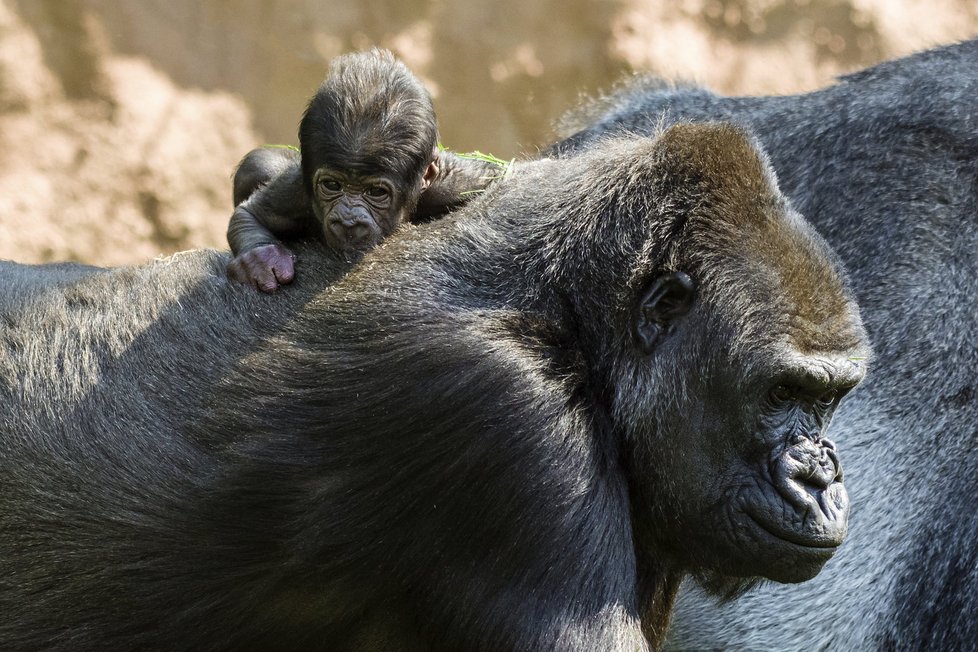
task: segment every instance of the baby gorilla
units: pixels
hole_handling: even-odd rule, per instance
[[[294,257],[279,238],[318,237],[339,256],[354,257],[377,244],[417,211],[419,198],[438,173],[437,128],[431,97],[421,82],[388,51],[375,50],[338,57],[331,65],[330,72],[310,102],[301,121],[299,135],[301,154],[288,148],[256,148],[243,159],[234,176],[235,209],[228,228],[228,241],[235,256],[227,268],[230,277],[266,292],[274,291],[280,283],[290,283],[294,276]],[[432,213],[449,208],[459,194],[447,191],[434,193]],[[478,179],[483,167],[461,165]],[[480,183],[465,179],[466,189]]]

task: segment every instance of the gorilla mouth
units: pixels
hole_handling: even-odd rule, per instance
[[[847,493],[841,480],[842,474],[834,444],[826,439],[803,438],[769,461],[761,488],[761,495],[757,495],[745,505],[744,511],[760,534],[777,539],[780,545],[789,544],[805,550],[809,554],[815,551],[830,555],[840,546],[846,536],[849,505]]]
[[[832,553],[842,544],[842,537],[836,538],[816,535],[798,531],[786,530],[782,527],[775,526],[772,522],[751,510],[745,510],[745,513],[757,528],[771,537],[788,544],[812,551],[823,551],[827,553]]]
[[[800,582],[814,577],[837,551],[847,535],[849,503],[847,492],[839,477],[841,473],[833,457],[831,467],[824,474],[812,473],[812,469],[820,468],[817,446],[808,451],[797,448],[780,455],[758,473],[762,476],[747,486],[742,485],[734,520],[740,526],[736,529],[738,541],[753,558],[729,575],[760,576],[782,583]]]

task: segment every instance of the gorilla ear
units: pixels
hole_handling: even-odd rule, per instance
[[[647,355],[653,352],[657,338],[668,332],[674,322],[688,313],[692,306],[695,293],[695,285],[688,275],[682,272],[672,272],[656,278],[639,302],[638,313],[635,325],[635,334],[639,349]]]

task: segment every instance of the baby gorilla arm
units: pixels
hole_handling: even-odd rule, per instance
[[[505,167],[486,159],[458,155],[448,151],[440,150],[435,152],[434,163],[436,167],[435,174],[425,191],[421,194],[415,213],[409,220],[415,223],[421,223],[438,218],[462,206],[496,179],[501,178],[505,173]]]
[[[236,206],[228,227],[228,241],[235,258],[227,265],[230,278],[271,293],[281,284],[290,283],[294,277],[293,255],[280,241],[280,237],[301,236],[310,233],[314,220],[308,197],[304,189],[298,154],[288,149],[256,149],[247,155],[236,172],[234,179],[234,198],[242,201]]]

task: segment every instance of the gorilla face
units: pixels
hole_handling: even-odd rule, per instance
[[[691,392],[701,385],[708,400],[697,410],[677,400],[663,410],[662,445],[657,459],[646,456],[646,465],[657,463],[676,469],[657,490],[671,497],[658,503],[659,519],[683,524],[682,536],[670,545],[688,568],[735,577],[762,576],[782,582],[798,582],[815,576],[846,536],[849,504],[836,445],[825,435],[832,415],[843,396],[857,384],[864,373],[861,363],[849,359],[864,351],[855,347],[851,352],[802,353],[758,349],[752,365],[723,365],[722,358],[705,369],[702,378],[692,379]],[[751,374],[733,373],[732,369],[750,370]],[[717,567],[715,559],[725,560]]]
[[[800,581],[814,576],[842,542],[846,534],[849,500],[842,482],[842,470],[834,443],[824,435],[832,415],[842,396],[852,389],[863,376],[862,368],[843,354],[806,355],[788,363],[785,373],[778,375],[778,384],[753,397],[758,407],[751,437],[762,443],[758,450],[741,455],[743,473],[753,477],[752,481],[739,483],[733,477],[725,489],[728,508],[747,516],[746,526],[734,535],[744,539],[741,545],[774,549],[766,576],[781,581]],[[748,429],[751,423],[730,424]]]

